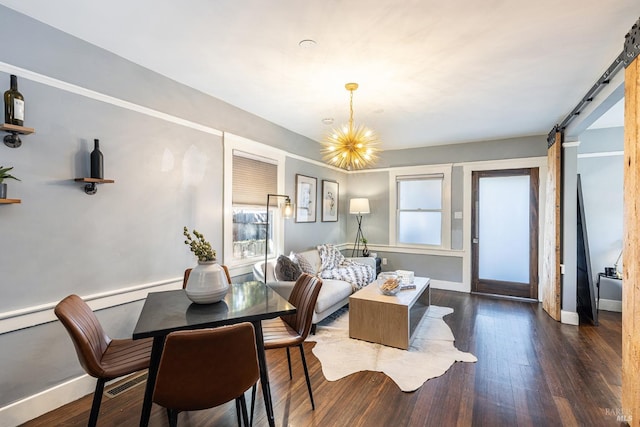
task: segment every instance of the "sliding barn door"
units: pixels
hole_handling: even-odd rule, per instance
[[[625,57],[632,58],[625,71],[624,174],[624,223],[622,333],[622,414],[632,426],[640,426],[640,247],[640,226],[639,222],[640,210],[640,133],[640,60],[638,56],[640,52],[640,18],[626,39],[625,47]]]
[[[555,320],[560,320],[561,300],[560,265],[560,236],[561,158],[562,132],[557,132],[549,142],[548,155],[548,168],[546,184],[546,198],[544,232],[544,254],[543,271],[540,283],[542,289],[544,310]]]

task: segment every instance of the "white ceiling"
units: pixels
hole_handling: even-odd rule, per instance
[[[132,0],[89,1],[83,0],[0,0],[0,3],[160,73],[317,141],[331,129],[320,120],[332,116],[336,126],[348,120],[348,94],[343,85],[354,80],[361,86],[354,96],[355,121],[378,131],[384,149],[436,145],[548,133],[552,126],[563,119],[620,53],[627,32],[640,15],[639,0],[412,0],[408,1],[388,0],[192,0],[188,1]],[[298,45],[303,38],[316,40],[315,48],[303,48]]]

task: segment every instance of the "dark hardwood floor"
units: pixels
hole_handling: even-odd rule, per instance
[[[432,290],[432,304],[454,308],[454,313],[444,318],[456,337],[456,346],[477,356],[478,363],[456,363],[443,376],[428,381],[414,393],[403,393],[383,373],[361,372],[335,382],[325,381],[318,361],[311,351],[315,343],[305,344],[316,406],[315,412],[311,408],[298,352],[292,352],[294,380],[289,381],[285,350],[272,350],[267,353],[277,426],[561,426],[620,426],[616,418],[621,405],[621,313],[600,312],[600,326],[583,325],[579,327],[563,325],[552,320],[542,309],[540,305],[445,291]],[[138,424],[144,387],[138,386],[114,398],[103,398],[98,426],[133,426]],[[86,426],[91,400],[88,396],[28,422],[24,426]],[[234,403],[209,410],[179,414],[179,426],[236,426]],[[150,426],[167,426],[166,411],[154,404]],[[256,426],[266,426],[261,394],[258,394]]]

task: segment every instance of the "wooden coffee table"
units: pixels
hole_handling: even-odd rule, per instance
[[[415,290],[402,290],[394,296],[386,296],[381,293],[376,283],[369,284],[349,297],[349,333],[351,338],[355,338],[403,349],[408,349],[414,331],[430,304],[430,278],[414,277]]]

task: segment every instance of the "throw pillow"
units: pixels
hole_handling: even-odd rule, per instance
[[[328,270],[332,270],[339,267],[344,261],[344,257],[337,248],[336,248],[331,244],[325,244],[317,246],[317,247],[321,260],[322,264],[321,271]]]
[[[298,253],[294,253],[295,261],[296,261],[302,272],[312,275],[315,275],[316,273],[313,268],[313,267],[309,261],[302,255]]]
[[[299,266],[295,263],[288,257],[284,255],[280,255],[277,260],[274,272],[277,281],[296,281],[302,273]]]

